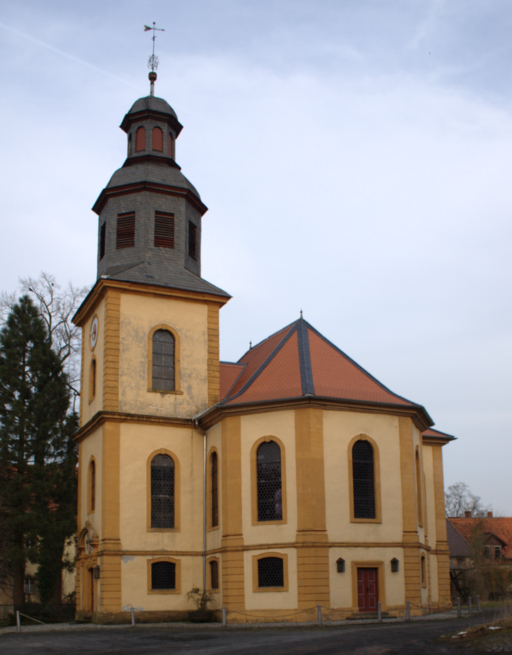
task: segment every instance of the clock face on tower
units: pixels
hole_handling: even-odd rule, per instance
[[[91,328],[90,337],[90,343],[91,349],[94,349],[97,342],[99,329],[99,325],[98,318],[94,317]]]

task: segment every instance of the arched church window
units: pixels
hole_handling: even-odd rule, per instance
[[[422,485],[421,474],[421,469],[420,460],[419,449],[417,446],[415,454],[416,483],[416,494],[418,525],[423,526],[423,506],[421,489]]]
[[[158,454],[151,460],[151,528],[175,528],[175,465],[173,459],[168,455],[162,454]]]
[[[89,472],[89,511],[94,513],[95,509],[96,485],[96,472],[95,461],[94,459],[90,461]]]
[[[159,151],[163,151],[163,133],[160,127],[157,126],[153,128],[152,135],[152,146],[153,150]]]
[[[219,524],[218,499],[218,457],[216,452],[214,451],[211,456],[211,523],[212,527],[217,527]]]
[[[146,134],[145,129],[142,125],[136,130],[136,138],[135,151],[137,152],[146,150]]]
[[[258,559],[258,588],[275,588],[284,587],[284,563],[282,558],[278,557],[266,557]]]
[[[175,391],[175,339],[171,332],[163,329],[155,330],[152,339],[152,389],[159,391]]]
[[[359,440],[354,443],[352,450],[353,486],[354,519],[375,519],[376,515],[374,465],[374,455],[372,445],[367,441]]]
[[[257,451],[257,499],[258,521],[273,521],[282,520],[283,516],[282,486],[281,467],[281,450],[278,444],[272,440],[261,444]]]

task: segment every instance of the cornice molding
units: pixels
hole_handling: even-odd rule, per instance
[[[165,287],[157,285],[136,283],[116,280],[105,278],[100,278],[93,287],[82,303],[73,317],[71,322],[80,327],[85,323],[91,313],[105,294],[108,288],[112,288],[135,294],[151,295],[163,297],[171,297],[194,302],[211,302],[217,304],[221,307],[231,298],[217,295],[178,289],[170,287]]]

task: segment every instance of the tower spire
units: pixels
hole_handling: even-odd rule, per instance
[[[152,42],[153,40],[153,47],[152,54],[149,58],[148,63],[148,68],[152,69],[149,74],[150,86],[150,96],[154,96],[154,83],[157,79],[157,75],[156,71],[159,63],[158,56],[155,55],[155,51],[156,31],[166,31],[162,28],[156,28],[156,24],[157,23],[153,22],[153,26],[144,25],[144,32],[153,30]]]

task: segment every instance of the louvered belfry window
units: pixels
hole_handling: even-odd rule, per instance
[[[151,528],[175,528],[175,509],[174,505],[175,479],[175,468],[173,459],[169,456],[164,454],[157,454],[151,462]]]
[[[156,330],[152,338],[152,389],[159,391],[175,391],[175,340],[173,335],[167,330]]]
[[[176,589],[176,564],[172,562],[156,562],[151,565],[151,586],[152,590],[172,590]]]
[[[271,521],[282,520],[282,495],[281,472],[281,451],[279,445],[273,441],[261,443],[257,451],[257,489],[258,521]]]
[[[197,259],[197,226],[189,220],[189,240],[188,238],[189,244],[189,256],[193,258],[193,259]]]
[[[258,587],[284,587],[284,572],[283,559],[276,557],[266,557],[258,560]]]
[[[211,456],[211,508],[212,516],[211,514],[212,527],[216,527],[219,523],[218,518],[218,460],[217,453],[213,452]]]
[[[106,244],[106,222],[105,222],[101,225],[100,232],[100,260],[102,260],[105,254]]]
[[[118,214],[117,221],[117,233],[116,248],[119,249],[131,247],[134,247],[135,243],[135,212],[127,212],[129,213]]]
[[[367,441],[359,440],[354,443],[352,451],[353,483],[354,511],[354,518],[371,519],[375,519],[375,495],[374,472],[374,457],[372,445]]]
[[[155,214],[154,247],[170,248],[174,249],[174,229],[175,227],[174,216],[175,215],[156,211]]]
[[[163,134],[162,129],[158,127],[154,127],[152,133],[152,144],[153,150],[159,151],[163,151]]]
[[[146,134],[144,126],[140,126],[136,132],[136,140],[135,151],[137,152],[146,150]]]

